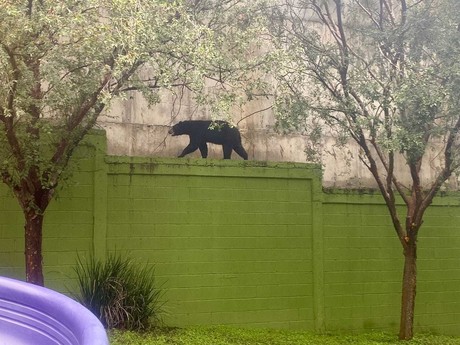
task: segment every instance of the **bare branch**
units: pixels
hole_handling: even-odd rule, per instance
[[[268,110],[269,110],[273,108],[273,105],[271,105],[265,108],[261,109],[260,109],[249,114],[243,117],[238,121],[236,125],[238,126],[240,122],[252,116]]]

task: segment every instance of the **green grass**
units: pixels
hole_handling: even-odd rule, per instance
[[[193,327],[195,328],[177,329],[157,329],[150,332],[142,333],[114,331],[110,333],[110,345],[340,345],[344,344],[357,345],[388,345],[395,344],[402,345],[406,344],[411,345],[460,345],[460,337],[453,337],[421,334],[417,334],[413,340],[408,342],[398,341],[396,334],[384,333],[371,333],[356,335],[316,335],[312,333],[305,332],[274,330],[252,329],[246,329],[226,327],[217,327],[207,328]]]

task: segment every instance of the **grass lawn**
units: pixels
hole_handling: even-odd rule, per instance
[[[358,335],[317,335],[306,332],[254,329],[246,329],[226,327],[199,328],[176,329],[159,329],[145,333],[126,332],[116,331],[110,333],[110,344],[113,345],[337,345],[341,344],[364,345],[389,345],[393,344],[428,345],[460,345],[460,337],[453,337],[419,334],[411,342],[401,342],[397,340],[397,335],[388,333],[370,333]]]

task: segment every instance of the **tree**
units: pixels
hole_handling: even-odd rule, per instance
[[[42,229],[45,212],[65,174],[66,169],[75,149],[113,99],[127,91],[135,90],[141,92],[152,103],[159,101],[159,90],[179,88],[194,92],[198,101],[205,105],[213,105],[219,110],[234,100],[235,96],[230,97],[223,91],[244,81],[246,75],[258,64],[256,60],[241,56],[242,51],[248,56],[255,38],[251,33],[259,21],[247,22],[248,15],[255,14],[238,0],[226,1],[219,5],[217,1],[121,0],[0,0],[0,105],[0,172],[2,181],[7,185],[19,202],[25,218],[25,261],[27,282],[44,285],[42,262]],[[216,10],[240,15],[230,28],[220,30],[229,16],[217,17]],[[239,38],[231,45],[226,42],[235,37]]]
[[[460,35],[458,21],[459,2],[450,0],[282,0],[280,6],[270,13],[273,19],[272,32],[275,46],[286,50],[292,56],[280,68],[277,101],[280,124],[286,128],[303,128],[316,140],[320,140],[320,131],[333,136],[343,145],[350,139],[360,147],[359,159],[370,171],[385,202],[404,255],[401,314],[399,339],[412,339],[416,288],[417,240],[425,212],[444,183],[460,167],[460,106]],[[422,178],[423,171],[430,168],[426,158],[431,150],[436,150],[439,159],[433,170],[434,177],[425,184]],[[399,196],[406,206],[404,213],[395,205]]]

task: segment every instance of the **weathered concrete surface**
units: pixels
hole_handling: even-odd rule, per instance
[[[166,157],[177,156],[188,143],[188,136],[172,137],[168,135],[169,126],[181,120],[192,119],[211,119],[211,114],[197,111],[195,107],[183,104],[191,104],[190,99],[182,100],[182,106],[172,110],[171,105],[174,101],[174,97],[170,95],[165,95],[161,103],[150,108],[140,94],[131,93],[127,99],[114,102],[109,112],[99,120],[99,125],[106,130],[108,139],[108,153],[112,155],[145,156],[153,156]],[[235,111],[232,121],[238,126],[242,135],[243,144],[252,160],[287,161],[306,162],[306,156],[303,150],[305,139],[299,135],[280,135],[272,129],[275,122],[272,112],[265,111],[243,119],[247,115],[260,109],[258,104],[253,104],[249,107]],[[210,145],[209,158],[222,158],[221,146]],[[190,156],[199,157],[198,151]],[[231,158],[240,159],[235,153]]]
[[[99,121],[99,126],[106,130],[108,141],[108,154],[123,156],[176,157],[188,143],[188,136],[171,137],[168,132],[170,125],[182,120],[193,119],[209,119],[213,116],[205,111],[199,111],[188,94],[179,100],[171,94],[163,93],[160,104],[150,107],[139,93],[131,92],[125,99],[114,102],[110,110]],[[300,134],[281,135],[273,130],[275,119],[271,110],[258,112],[268,106],[260,102],[254,102],[248,106],[236,109],[233,113],[232,120],[239,128],[242,135],[243,145],[248,153],[250,160],[292,162],[307,162],[305,151],[306,138]],[[324,142],[322,158],[323,168],[323,183],[325,187],[367,188],[376,186],[374,179],[359,158],[359,148],[351,142],[348,148],[335,148],[333,138],[327,138]],[[425,161],[423,171],[423,183],[428,186],[440,164],[441,156],[433,149]],[[407,167],[401,158],[395,165],[399,175],[404,174],[402,181],[410,185]],[[209,144],[209,158],[222,159],[222,146]],[[445,187],[451,189],[458,189],[457,177],[453,176]],[[189,157],[201,157],[198,150]],[[237,154],[233,153],[232,159],[241,159]]]

